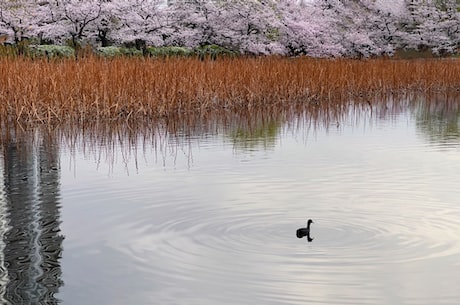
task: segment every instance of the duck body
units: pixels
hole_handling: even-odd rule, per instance
[[[297,238],[302,238],[306,236],[310,241],[310,227],[311,223],[314,223],[313,220],[309,219],[307,222],[307,227],[303,228],[301,228],[297,229],[296,234]]]
[[[307,228],[299,228],[296,233],[297,238],[302,238],[308,235],[309,235],[309,229]]]

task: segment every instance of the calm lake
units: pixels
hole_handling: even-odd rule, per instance
[[[356,106],[312,112],[298,110],[282,111],[275,110],[204,117],[141,127],[96,125],[87,127],[4,131],[0,164],[0,304],[194,304],[212,305],[224,304],[459,304],[460,297],[460,103],[441,101],[435,102],[401,102],[383,103],[378,106]],[[296,237],[296,229],[306,226],[308,218],[315,220],[311,227],[311,242]]]

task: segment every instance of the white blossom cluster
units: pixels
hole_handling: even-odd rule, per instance
[[[24,39],[33,39],[43,44],[63,44],[70,41],[101,46],[131,44],[157,46],[180,46],[193,48],[205,45],[217,45],[245,54],[270,54],[293,55],[303,54],[316,57],[367,57],[393,53],[397,49],[429,50],[441,54],[457,52],[460,39],[460,14],[455,0],[307,0],[300,1],[286,0],[39,0],[0,0],[0,42],[17,43]]]

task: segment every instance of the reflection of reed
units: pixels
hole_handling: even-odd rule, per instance
[[[148,121],[140,121],[129,123],[105,123],[85,124],[84,128],[73,125],[56,129],[56,135],[70,151],[80,151],[84,153],[93,153],[97,161],[106,161],[110,163],[114,160],[114,149],[121,154],[125,164],[130,157],[135,157],[134,152],[152,148],[156,155],[163,159],[167,156],[173,156],[180,152],[191,155],[190,147],[194,143],[199,143],[202,138],[213,136],[224,136],[226,140],[230,140],[236,150],[268,149],[274,145],[284,125],[288,124],[288,129],[302,129],[315,130],[319,128],[329,128],[349,117],[351,110],[357,120],[362,111],[371,111],[368,103],[358,103],[351,106],[325,105],[321,107],[311,104],[304,105],[300,104],[282,108],[273,106],[233,111],[228,110],[210,115],[177,115],[159,120],[155,124]]]
[[[250,110],[260,107],[289,107],[295,104],[346,104],[351,100],[372,101],[376,98],[386,99],[397,94],[415,92],[426,94],[458,91],[460,80],[460,60],[417,60],[413,61],[375,60],[362,61],[350,60],[323,60],[303,58],[268,58],[255,58],[224,59],[216,61],[201,61],[189,58],[153,59],[128,58],[107,60],[94,58],[87,58],[77,61],[69,60],[55,61],[0,58],[0,123],[7,124],[16,121],[23,124],[36,123],[86,123],[96,120],[132,121],[143,119],[155,119],[185,114],[199,114],[204,116],[227,110],[233,111]]]
[[[408,111],[416,113],[418,118],[423,109],[423,124],[427,127],[440,114],[442,119],[458,116],[459,97],[453,96],[406,93],[384,98],[360,98],[344,103],[294,103],[287,105],[270,105],[234,110],[227,109],[211,113],[177,114],[153,120],[149,119],[128,121],[96,121],[77,124],[62,125],[55,128],[41,128],[43,135],[51,138],[71,152],[82,152],[86,155],[91,155],[99,162],[113,164],[117,156],[126,164],[133,158],[137,161],[137,153],[151,149],[156,156],[164,162],[166,158],[175,157],[179,153],[184,154],[192,160],[191,147],[205,137],[216,136],[223,136],[225,141],[230,140],[236,150],[249,150],[271,149],[275,144],[281,132],[304,130],[308,133],[318,130],[340,129],[344,125],[354,125],[366,120],[374,122],[396,118],[398,114]],[[1,134],[0,147],[6,148],[2,143],[10,143],[12,132],[5,132],[10,129],[21,138],[34,139],[30,132],[17,125],[7,125]]]
[[[127,163],[129,158],[136,158],[136,153],[143,150],[152,149],[157,157],[164,159],[182,152],[191,157],[190,145],[205,137],[222,135],[231,141],[236,149],[266,149],[272,146],[281,131],[281,127],[287,124],[289,129],[305,128],[314,130],[318,128],[327,128],[334,126],[348,116],[351,108],[359,115],[360,111],[371,109],[367,103],[356,103],[350,106],[331,104],[327,103],[321,106],[309,103],[297,103],[284,107],[271,105],[263,107],[255,107],[251,109],[223,110],[209,114],[178,114],[155,120],[138,120],[126,122],[95,121],[82,124],[76,124],[62,125],[55,128],[39,128],[44,136],[51,138],[71,152],[82,152],[87,155],[91,154],[98,162],[114,163],[115,153],[121,154],[122,161]],[[5,149],[10,142],[17,138],[27,139],[32,142],[34,132],[19,125],[6,125],[0,136],[0,148]],[[29,143],[30,148],[35,144]]]

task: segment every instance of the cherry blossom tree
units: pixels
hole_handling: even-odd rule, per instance
[[[36,6],[35,2],[26,0],[18,0],[16,1],[0,1],[0,33],[8,36],[11,42],[17,43],[24,39],[32,37],[34,31],[36,15]]]
[[[105,47],[108,46],[115,41],[114,37],[116,32],[124,26],[121,20],[123,15],[119,8],[121,1],[117,0],[113,1],[102,1],[100,8],[101,9],[99,17],[93,21],[96,21],[91,26],[92,30],[96,32],[96,35],[93,34],[89,36],[96,36],[96,41],[100,42],[101,46]]]
[[[398,38],[400,34],[398,26],[398,21],[401,17],[404,7],[403,1],[399,0],[388,1],[382,0],[363,0],[359,2],[361,7],[360,12],[361,18],[358,18],[360,25],[361,32],[366,32],[368,37],[374,46],[374,55],[389,55],[393,54],[397,45]]]
[[[282,16],[282,25],[281,29],[280,42],[287,48],[290,55],[306,55],[316,57],[337,57],[344,53],[344,50],[340,43],[341,36],[338,32],[335,26],[336,18],[335,14],[330,14],[315,6],[303,3],[297,4],[288,0],[283,1],[279,1],[279,11]]]
[[[405,0],[405,13],[400,20],[400,26],[401,46],[407,49],[424,50],[431,49],[434,53],[439,54],[452,53],[458,48],[459,40],[459,34],[460,20],[456,1],[414,0]]]
[[[349,2],[346,9],[343,14],[348,22],[342,43],[347,52],[346,56],[357,57],[369,57],[378,55],[391,54],[393,49],[389,42],[393,34],[391,30],[391,21],[382,17],[384,16],[376,11],[375,2],[371,1],[360,1],[356,3]]]
[[[286,54],[286,48],[279,42],[279,33],[282,26],[281,17],[277,11],[276,1],[266,0],[268,1],[256,1],[235,0],[226,2],[225,9],[227,13],[224,17],[231,37],[232,44],[239,48],[241,52],[252,54]]]
[[[353,1],[349,0],[318,0],[313,4],[320,12],[320,16],[319,23],[323,22],[327,22],[327,32],[322,37],[329,37],[332,44],[336,50],[340,50],[340,55],[350,57],[368,57],[393,53],[393,48],[390,41],[395,34],[396,29],[391,14],[383,14],[381,9],[376,1],[372,0]]]
[[[196,47],[207,44],[214,44],[220,39],[219,22],[219,17],[223,12],[219,10],[219,4],[213,1],[199,0],[181,1],[170,2],[168,8],[168,15],[171,21],[168,25],[170,29],[169,35],[166,37],[166,44],[179,46]]]
[[[33,37],[44,43],[65,43],[70,41],[76,46],[83,42],[105,46],[112,45],[133,44],[140,48],[147,46],[185,46],[194,48],[213,44],[246,54],[274,54],[305,55],[317,57],[368,57],[389,54],[400,48],[432,51],[440,55],[458,51],[460,36],[460,18],[457,0],[248,0],[57,0],[12,0],[0,2],[0,35],[7,35],[10,41],[17,43],[26,38]]]
[[[61,8],[60,4],[60,0],[51,0],[49,1],[40,2],[37,7],[37,13],[36,26],[34,30],[34,35],[43,43],[63,43],[70,37],[69,28],[65,23],[65,19],[64,12]]]
[[[146,44],[157,46],[162,46],[164,43],[164,35],[167,31],[167,11],[163,1],[157,0],[118,0],[113,2],[111,13],[112,27],[112,34],[110,35],[117,43],[135,43],[140,47]]]
[[[56,41],[62,43],[70,38],[73,45],[77,45],[84,40],[95,40],[97,36],[97,26],[100,21],[104,5],[107,3],[101,0],[49,0],[41,3],[38,10],[41,18],[37,18],[38,27],[35,32],[39,37],[45,40]]]
[[[281,25],[279,16],[276,15],[276,1],[258,1],[254,0],[246,1],[241,0],[215,1],[195,0],[193,1],[177,1],[170,5],[170,15],[175,22],[170,23],[172,31],[167,40],[167,44],[195,47],[211,44],[215,44],[244,53],[257,54],[285,53],[285,48],[278,42],[278,32]]]
[[[95,38],[96,33],[95,30],[103,9],[103,2],[98,0],[61,0],[61,4],[63,9],[65,18],[62,21],[69,31],[73,44],[77,45],[83,38],[88,39]]]

